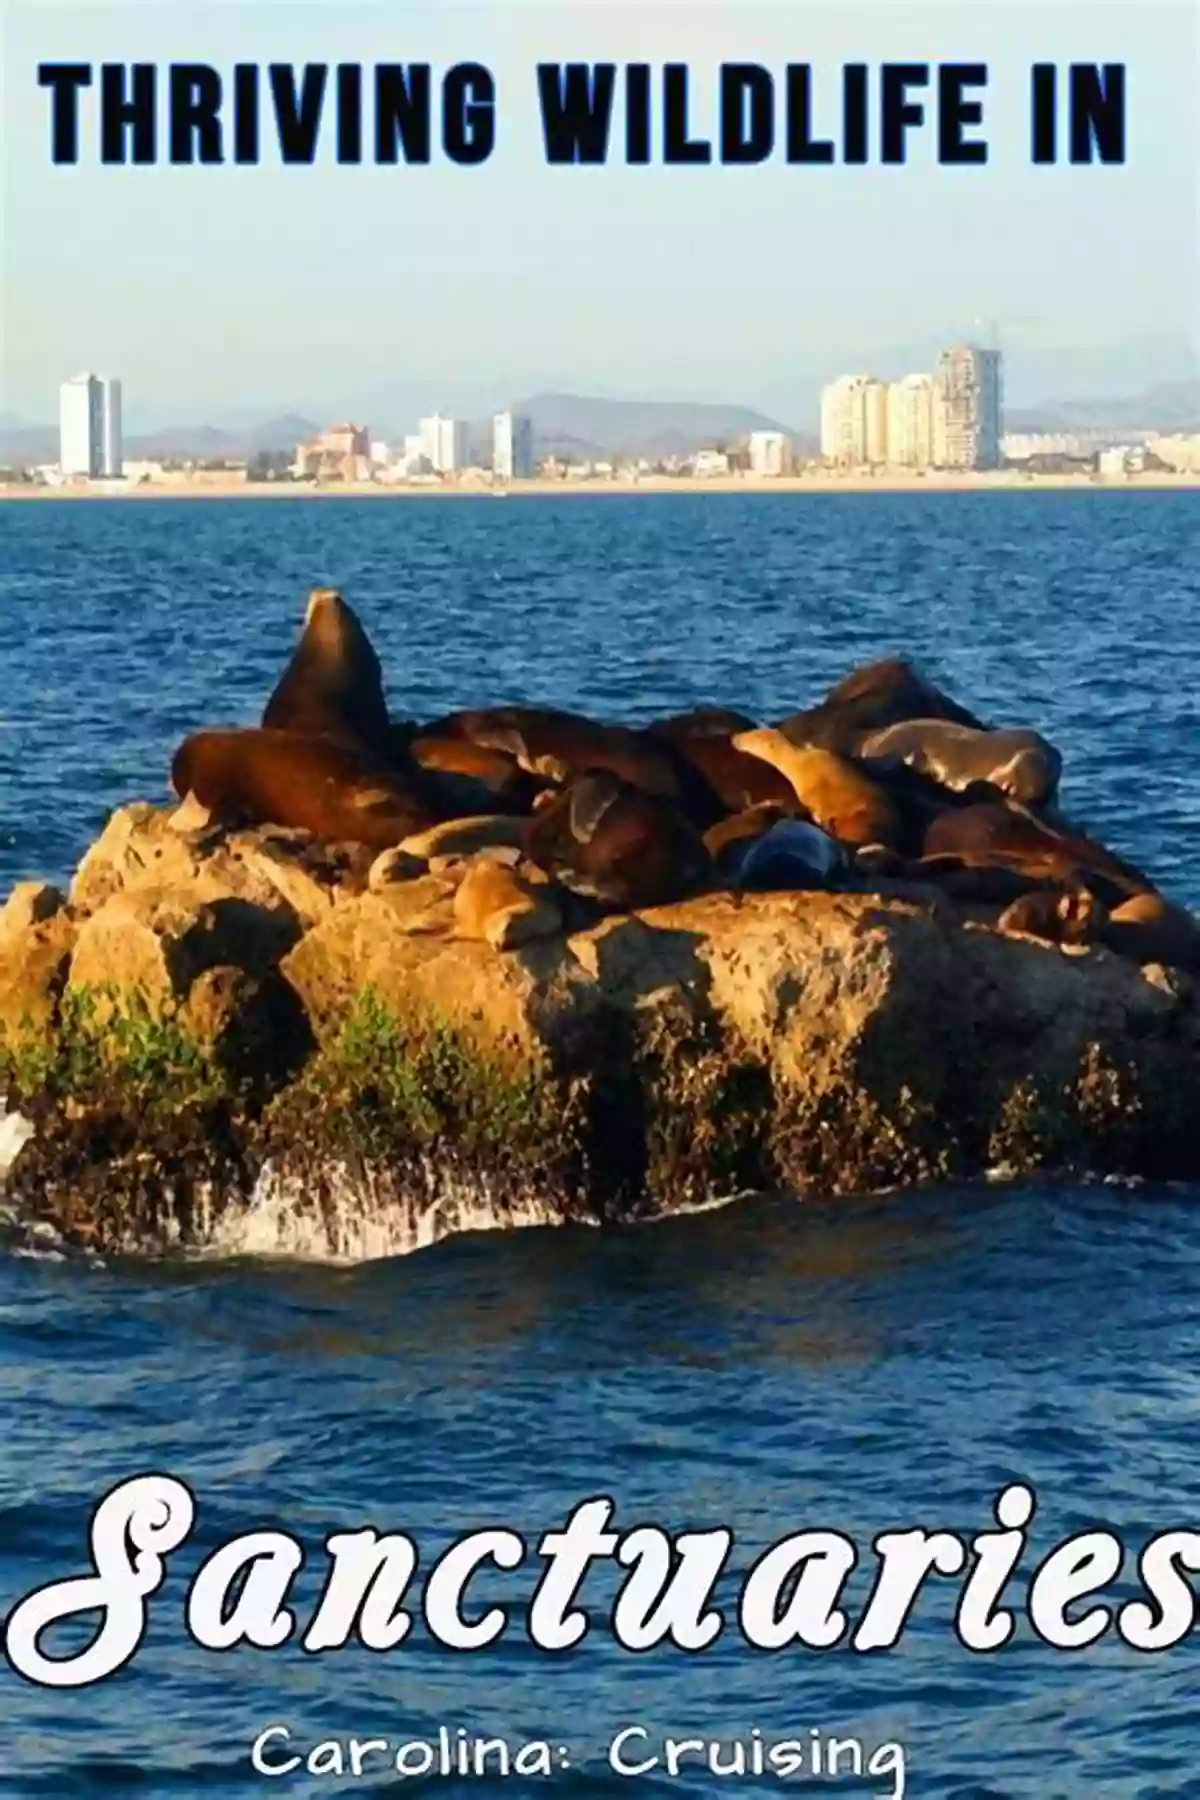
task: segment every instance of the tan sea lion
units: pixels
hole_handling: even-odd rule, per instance
[[[1156,962],[1200,974],[1200,923],[1190,912],[1155,893],[1144,892],[1126,900],[1112,909],[1102,935],[1102,942],[1115,952],[1143,964]]]
[[[831,688],[821,703],[781,720],[777,728],[794,743],[816,745],[849,757],[855,754],[864,735],[904,720],[918,718],[941,718],[977,730],[987,729],[981,721],[926,679],[909,662],[894,657],[857,668]]]
[[[1108,918],[1107,908],[1085,888],[1041,888],[1026,893],[1008,906],[997,921],[996,930],[1005,935],[1025,935],[1065,947],[1085,947],[1097,942]]]
[[[939,867],[1011,871],[1032,885],[1049,884],[1086,888],[1111,907],[1135,894],[1155,892],[1153,883],[1139,871],[1081,833],[1059,828],[1015,803],[998,801],[948,809],[932,822],[925,834],[921,866],[926,873],[935,874]]]
[[[943,719],[905,720],[864,736],[856,755],[864,765],[885,775],[905,767],[959,794],[981,783],[1023,804],[1035,806],[1054,803],[1062,768],[1061,753],[1036,732],[1025,729],[980,731]]]
[[[897,808],[883,788],[853,762],[817,746],[798,747],[772,727],[735,736],[734,746],[770,763],[784,775],[809,819],[841,843],[851,847],[879,844],[889,848],[898,848],[902,834],[902,822]]]
[[[222,822],[246,821],[306,829],[323,842],[360,843],[381,851],[438,822],[438,816],[417,776],[406,776],[344,741],[266,728],[203,730],[188,737],[174,754],[171,770],[172,785],[183,800],[190,796]]]
[[[783,818],[794,815],[797,804],[788,790],[792,804],[780,806],[772,802],[759,803],[727,817],[708,829],[703,835],[703,841],[714,861],[720,866],[725,853],[736,845],[751,842],[764,835],[776,823]]]
[[[651,795],[623,781],[607,769],[583,773],[531,819],[526,845],[526,856],[571,892],[624,910],[670,903],[709,886],[713,877],[713,864],[702,838],[677,806],[661,796]]]
[[[404,839],[398,847],[408,855],[428,859],[441,856],[472,855],[477,851],[494,846],[514,846],[519,848],[523,845],[528,823],[526,819],[511,815],[489,814],[448,820]]]
[[[484,940],[500,951],[514,949],[534,939],[558,934],[563,928],[562,914],[549,887],[528,880],[510,866],[483,857],[470,864],[454,895],[454,916],[460,936]]]
[[[302,636],[264,711],[261,724],[266,728],[329,736],[363,743],[380,754],[389,752],[389,723],[380,662],[358,617],[336,589],[316,589],[310,594]]]

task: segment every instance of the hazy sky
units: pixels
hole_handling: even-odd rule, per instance
[[[1200,316],[1196,8],[1189,0],[1039,4],[752,3],[634,5],[615,0],[297,4],[292,0],[72,4],[4,4],[4,377],[0,408],[33,420],[53,419],[59,380],[85,366],[123,376],[131,425],[257,414],[297,406],[327,413],[361,410],[381,392],[419,382],[456,407],[558,385],[597,393],[734,399],[799,418],[817,377],[898,357],[996,320],[1009,354],[1048,395],[1097,378],[1098,351],[1114,345],[1109,393],[1185,368]],[[486,62],[498,82],[498,146],[484,167],[336,167],[326,139],[315,168],[280,168],[269,125],[261,168],[98,167],[96,90],[84,101],[82,163],[58,169],[50,161],[49,97],[35,82],[38,61],[204,61],[227,72],[235,61],[431,61],[436,73],[462,58]],[[722,60],[755,60],[781,73],[788,60],[815,64],[817,127],[836,135],[842,62],[981,60],[991,65],[985,108],[988,168],[938,168],[932,131],[915,132],[905,168],[790,168],[781,159],[748,168],[551,168],[544,165],[534,70],[538,60],[688,61],[692,64],[694,130],[712,134],[714,76]],[[1028,67],[1041,61],[1126,61],[1129,70],[1129,160],[1125,168],[1033,168],[1028,160]]]

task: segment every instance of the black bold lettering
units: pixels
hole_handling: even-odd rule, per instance
[[[980,165],[988,163],[988,147],[983,141],[968,141],[964,136],[964,127],[981,123],[983,115],[982,102],[965,98],[963,90],[967,86],[982,87],[987,85],[988,72],[985,64],[946,64],[939,67],[938,82],[938,160],[945,165],[965,164]]]
[[[834,146],[830,140],[815,140],[812,136],[812,70],[810,64],[789,64],[786,71],[788,128],[787,133],[787,161],[793,164],[832,164],[834,160]]]
[[[1057,70],[1054,64],[1036,64],[1032,70],[1032,162],[1043,166],[1057,162]]]
[[[257,64],[237,64],[234,69],[234,163],[244,165],[258,165],[260,152],[259,125],[259,69]]]
[[[1124,164],[1126,159],[1125,136],[1125,64],[1109,63],[1101,68],[1090,64],[1072,64],[1069,71],[1069,104],[1070,160],[1072,164]]]
[[[313,164],[315,158],[328,73],[328,64],[306,64],[298,93],[294,66],[277,63],[268,66],[281,158],[285,164]]]
[[[57,165],[78,163],[78,118],[80,89],[92,85],[92,69],[90,64],[43,64],[38,65],[38,86],[51,89],[51,123],[52,161]]]
[[[495,83],[490,71],[481,64],[464,63],[455,66],[448,71],[443,83],[443,143],[447,156],[458,165],[479,165],[490,156],[495,144]]]
[[[154,64],[136,64],[129,67],[131,93],[126,97],[125,64],[104,64],[101,70],[101,160],[105,165],[132,163],[142,165],[154,164],[156,160],[155,68]],[[132,135],[132,155],[126,156],[127,131]]]
[[[169,159],[171,163],[189,165],[198,160],[202,164],[219,164],[223,162],[221,125],[219,115],[222,97],[222,83],[219,73],[210,66],[194,64],[172,64],[169,73],[170,128],[169,133]]]
[[[765,68],[754,64],[723,64],[720,73],[721,107],[721,161],[727,164],[756,164],[768,159],[774,146],[774,89],[771,75]]]
[[[664,101],[664,162],[669,165],[700,165],[712,163],[712,146],[707,140],[690,138],[688,134],[688,93],[689,71],[687,65],[682,63],[664,64],[663,77]]]
[[[409,65],[383,64],[376,67],[376,137],[375,160],[381,164],[396,164],[401,143],[407,164],[428,164],[431,159],[431,70],[428,62]]]
[[[546,160],[552,164],[604,164],[607,158],[617,66],[611,62],[592,65],[575,63],[566,65],[539,64],[537,71]]]
[[[928,85],[929,69],[927,64],[904,64],[884,63],[881,70],[881,163],[903,165],[906,161],[905,133],[908,127],[920,125],[925,117],[923,105],[907,100],[907,90],[912,86]]]
[[[843,69],[843,161],[848,165],[866,165],[869,153],[867,84],[868,72],[866,64],[846,64]]]

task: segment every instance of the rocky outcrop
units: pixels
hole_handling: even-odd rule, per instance
[[[881,893],[722,894],[576,927],[535,884],[517,895],[509,921],[490,933],[479,905],[517,889],[488,875],[486,858],[512,859],[502,847],[471,859],[322,850],[298,832],[190,829],[187,813],[141,806],[118,812],[83,861],[67,899],[49,889],[17,889],[0,915],[0,1090],[36,1127],[12,1162],[7,1199],[27,1219],[95,1248],[218,1248],[353,1257],[411,1248],[451,1230],[509,1223],[640,1219],[707,1203],[745,1189],[853,1192],[1009,1170],[1063,1168],[1175,1177],[1200,1174],[1200,1015],[1189,978],[1097,949],[1074,952],[996,932],[994,913],[963,911],[935,892],[881,883]]]

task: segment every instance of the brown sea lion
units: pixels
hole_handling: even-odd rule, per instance
[[[677,806],[621,780],[608,769],[584,772],[531,819],[525,847],[528,858],[571,892],[624,910],[670,903],[709,886],[714,874],[712,861],[699,834]]]
[[[1159,963],[1200,974],[1200,923],[1191,913],[1156,893],[1143,892],[1124,901],[1112,909],[1101,939],[1109,949],[1140,963]]]
[[[421,732],[410,741],[405,753],[418,767],[441,775],[467,778],[480,784],[493,794],[501,810],[519,812],[530,810],[538,794],[545,791],[545,780],[527,773],[510,753],[487,748],[465,739],[448,736],[432,736]]]
[[[706,735],[729,736],[739,731],[755,729],[759,721],[737,711],[715,707],[699,707],[654,719],[642,727],[647,734],[661,738],[678,746],[693,737]]]
[[[1107,908],[1085,888],[1064,889],[1046,887],[1028,892],[1010,904],[997,921],[996,930],[1005,935],[1024,935],[1067,947],[1085,947],[1097,942],[1108,918]]]
[[[454,895],[454,914],[459,936],[486,941],[498,950],[511,950],[537,938],[555,935],[563,929],[562,913],[548,886],[526,880],[517,869],[482,857],[470,864]]]
[[[777,728],[794,743],[816,745],[848,757],[855,754],[864,735],[904,720],[919,718],[939,718],[976,730],[987,729],[980,720],[927,680],[908,661],[892,658],[861,666],[834,686],[820,703],[780,721]]]
[[[935,874],[938,867],[1010,871],[1033,885],[1048,884],[1086,888],[1110,907],[1136,894],[1156,892],[1153,885],[1142,873],[1081,833],[1061,829],[1014,803],[999,801],[949,809],[933,821],[925,835],[921,865],[926,874]]]
[[[219,821],[263,823],[306,829],[323,842],[360,843],[381,851],[437,823],[439,817],[417,775],[405,776],[364,751],[337,739],[264,728],[198,731],[187,738],[175,753],[171,768],[171,783],[183,800],[191,795]]]
[[[428,736],[462,738],[476,745],[511,756],[523,770],[562,785],[587,770],[606,769],[643,792],[679,799],[684,790],[678,763],[670,747],[630,727],[606,724],[556,709],[513,706],[464,712],[439,720],[425,729]]]
[[[856,756],[863,764],[884,774],[906,767],[945,788],[960,794],[980,784],[1028,806],[1050,805],[1055,799],[1062,768],[1061,753],[1036,732],[1025,729],[980,731],[943,719],[914,719],[900,722],[868,734],[860,743]]]
[[[264,711],[261,724],[266,728],[330,736],[365,744],[378,753],[390,751],[388,715],[380,662],[356,613],[335,589],[315,589],[310,596],[302,636]]]
[[[898,848],[902,835],[902,822],[898,810],[885,790],[852,761],[820,747],[794,745],[779,730],[764,728],[735,736],[734,747],[764,759],[784,775],[809,819],[841,843],[851,847],[879,844],[889,848]]]
[[[795,812],[797,803],[790,783],[772,764],[736,748],[733,740],[736,733],[723,726],[681,732],[663,740],[670,743],[677,758],[691,767],[726,812],[740,812],[759,805],[771,803]],[[657,728],[647,728],[652,734]]]

